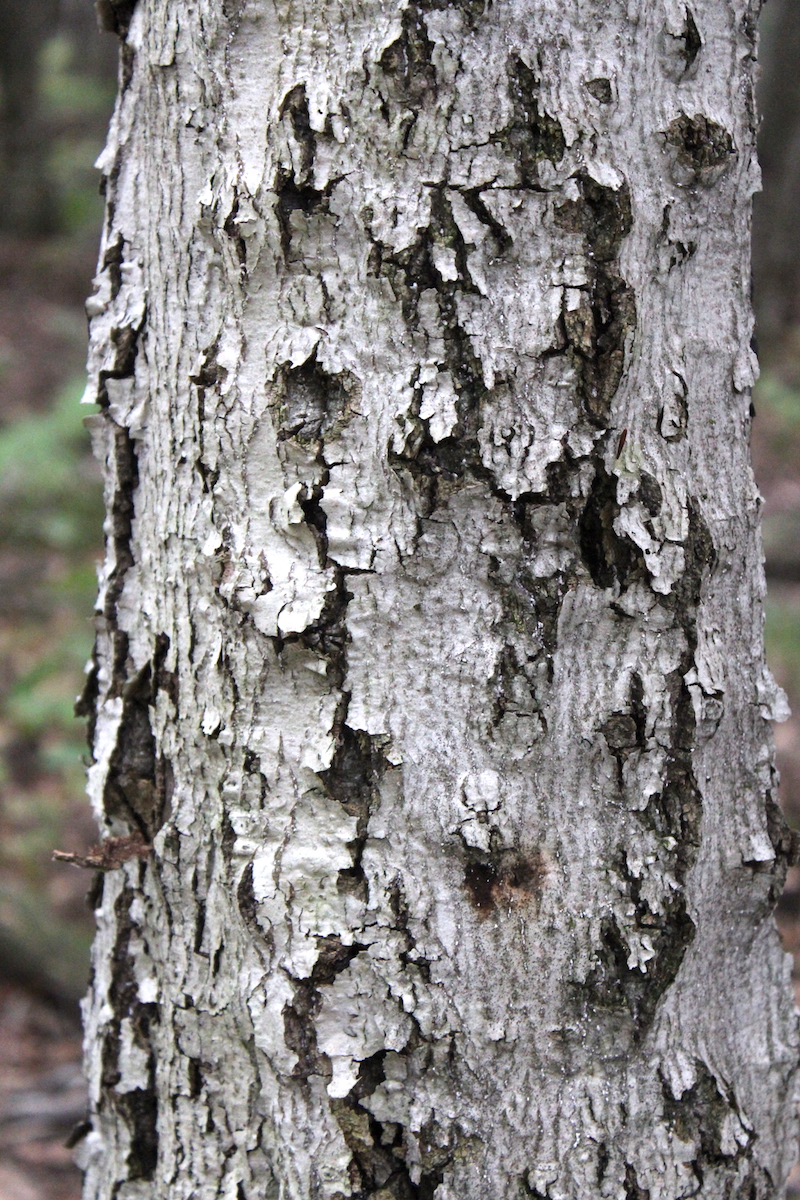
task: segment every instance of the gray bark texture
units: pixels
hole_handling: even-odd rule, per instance
[[[754,358],[748,293],[750,202],[758,183],[753,102],[756,6],[734,0],[378,0],[143,0],[103,8],[123,40],[120,97],[103,158],[108,215],[91,313],[90,389],[109,502],[96,653],[83,704],[92,712],[91,798],[109,840],[86,1022],[92,1117],[79,1149],[88,1200],[679,1200],[773,1200],[794,1159],[797,1032],[787,964],[771,917],[790,843],[776,806],[770,723],[785,705],[763,663],[759,501],[747,455]]]

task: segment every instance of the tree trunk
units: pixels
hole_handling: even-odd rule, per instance
[[[751,313],[748,300],[750,203],[755,186],[753,87],[756,6],[735,0],[552,0],[283,3],[144,0],[105,11],[123,37],[121,95],[103,162],[109,209],[92,316],[90,399],[107,482],[108,516],[96,656],[84,703],[94,712],[90,793],[106,833],[147,841],[110,843],[101,887],[92,989],[85,1009],[93,1127],[80,1146],[88,1199],[474,1200],[710,1197],[773,1200],[793,1160],[796,1027],[787,966],[770,913],[783,882],[788,840],[776,806],[770,723],[782,705],[763,661],[758,499],[748,460]]]
[[[57,0],[0,0],[0,230],[18,235],[44,234],[53,232],[56,224],[56,208],[48,158],[51,136],[43,113],[40,92],[40,60],[45,41],[57,30]]]
[[[796,70],[800,57],[800,9],[795,0],[771,0],[766,9],[762,32],[762,78],[759,89],[760,109],[763,117],[759,138],[759,149],[764,181],[764,193],[756,202],[754,228],[754,277],[759,345],[769,365],[778,366],[790,377],[797,375],[796,359],[800,342],[800,76]]]

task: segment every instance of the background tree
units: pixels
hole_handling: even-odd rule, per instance
[[[20,0],[5,0],[0,6],[0,138],[2,142],[2,191],[0,195],[0,228],[30,233],[51,228],[55,217],[48,167],[47,127],[41,113],[39,83],[39,59],[44,43],[54,29],[59,0],[36,0],[35,4]]]
[[[775,1197],[792,1160],[796,1022],[771,911],[783,879],[788,842],[775,803],[769,722],[781,705],[763,661],[758,505],[748,458],[752,323],[748,300],[750,199],[755,185],[753,76],[756,6],[735,0],[437,5],[211,3],[107,6],[123,42],[121,95],[103,162],[109,208],[92,314],[91,396],[103,407],[94,432],[106,470],[108,513],[95,665],[84,703],[94,719],[90,793],[107,834],[87,1028],[93,1117],[80,1148],[90,1197],[459,1197]]]
[[[797,375],[792,361],[800,318],[800,224],[797,219],[800,188],[800,81],[797,76],[796,65],[800,56],[800,9],[790,0],[771,0],[765,7],[762,25],[760,108],[762,116],[759,151],[764,181],[763,193],[756,201],[754,227],[754,282],[757,301],[759,344],[761,353],[767,362],[778,365],[789,379]]]

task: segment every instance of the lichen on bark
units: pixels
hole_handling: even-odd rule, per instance
[[[86,1018],[92,1118],[79,1148],[88,1199],[553,1200],[574,1196],[772,1200],[791,1165],[797,1036],[785,962],[771,917],[790,845],[777,812],[770,727],[781,701],[764,665],[758,502],[748,458],[751,317],[747,292],[750,197],[754,189],[753,20],[745,0],[630,0],[376,3],[142,0],[103,8],[123,43],[119,101],[102,161],[108,211],[91,319],[90,391],[109,510],[93,664],[82,707],[91,717],[90,796],[107,835],[152,840],[153,853],[107,872],[96,895],[98,931]]]

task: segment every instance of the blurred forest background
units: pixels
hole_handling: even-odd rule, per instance
[[[96,561],[101,551],[102,494],[78,403],[83,387],[86,328],[83,306],[94,273],[102,209],[93,163],[102,146],[116,86],[116,39],[99,31],[92,0],[0,0],[0,1200],[79,1200],[80,1180],[64,1141],[84,1113],[77,1003],[85,988],[91,923],[84,896],[90,879],[78,869],[50,862],[53,848],[82,852],[97,837],[84,796],[85,732],[72,710],[91,646]],[[776,729],[784,808],[791,824],[800,830],[800,3],[796,0],[768,0],[762,16],[761,152],[765,190],[757,203],[754,242],[754,290],[763,376],[756,390],[753,453],[764,504],[764,534],[769,587],[767,634],[770,663],[798,715]],[[778,918],[787,949],[794,953],[800,997],[800,870],[792,868]]]

